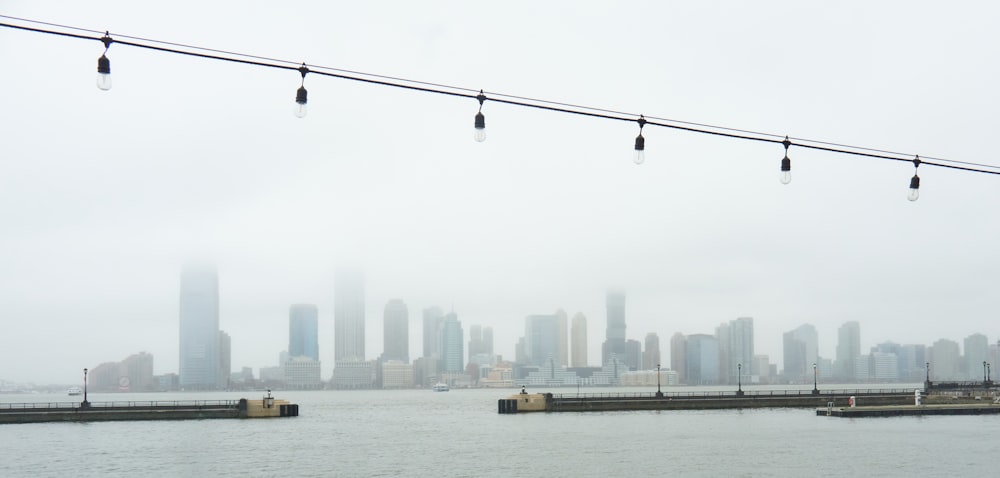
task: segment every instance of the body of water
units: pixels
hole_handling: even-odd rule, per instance
[[[474,389],[435,393],[428,390],[279,392],[274,396],[300,404],[299,418],[22,424],[0,426],[0,476],[164,476],[187,477],[226,476],[387,476],[542,477],[679,476],[993,476],[999,415],[846,419],[815,416],[814,409],[780,409],[574,413],[498,415],[495,401],[517,391]],[[229,392],[221,393],[91,394],[90,401],[222,399],[261,398],[259,393]],[[62,395],[0,395],[2,402],[74,401],[80,398]],[[576,392],[556,389],[555,393]]]

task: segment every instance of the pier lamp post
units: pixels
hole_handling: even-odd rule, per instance
[[[987,362],[983,360],[984,381],[984,386],[987,380]]]
[[[814,395],[818,395],[819,391],[818,390],[818,375],[817,364],[813,362],[814,376],[814,388],[812,392]]]
[[[657,387],[656,398],[663,398],[663,395],[661,389],[660,374],[661,364],[657,363]]]
[[[737,395],[739,396],[743,396],[743,392],[741,387],[741,383],[742,373],[741,374],[742,364],[738,362],[738,390]]]
[[[991,369],[991,364],[987,362],[987,382],[991,382],[991,374],[990,367]]]
[[[929,362],[925,362],[926,377],[925,382],[925,389],[928,390],[930,389],[931,383],[929,375]]]
[[[88,370],[89,369],[85,368],[83,369],[84,375],[84,398],[82,403],[81,406],[85,408],[89,406],[89,403],[87,399],[87,378]]]

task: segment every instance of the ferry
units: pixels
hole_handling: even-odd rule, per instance
[[[434,392],[445,392],[450,390],[449,386],[445,383],[440,382],[436,384],[435,384],[433,388]]]
[[[82,390],[78,387],[70,387],[67,392],[69,396],[75,396],[82,395]]]

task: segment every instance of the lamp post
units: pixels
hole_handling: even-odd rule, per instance
[[[817,364],[813,362],[814,376],[814,388],[812,393],[817,396],[819,392],[818,389],[818,375]]]
[[[983,360],[984,383],[984,386],[987,380],[987,362]]]
[[[657,367],[657,388],[656,397],[658,398],[662,398],[663,396],[661,389],[660,374],[661,365],[658,362]]]
[[[990,367],[991,369],[991,364],[987,362],[987,382],[991,382],[991,374]]]
[[[89,369],[85,368],[83,369],[84,375],[84,397],[83,401],[81,405],[83,407],[88,407],[89,403],[87,399],[87,378],[88,370]]]
[[[741,379],[742,375],[741,371],[742,365],[741,363],[738,363],[738,390],[737,394],[738,396],[742,396],[743,394],[741,386]]]
[[[928,391],[931,387],[931,383],[929,375],[929,362],[925,362],[926,377],[925,382],[925,390]]]

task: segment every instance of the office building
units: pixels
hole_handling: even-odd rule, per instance
[[[686,368],[685,373],[688,385],[715,385],[719,383],[719,351],[717,337],[705,334],[693,334],[687,336],[685,350],[685,362]]]
[[[645,349],[642,353],[643,356],[641,370],[655,370],[661,364],[660,345],[660,341],[658,335],[655,333],[648,333],[645,338],[644,345]]]
[[[959,366],[961,359],[958,342],[946,339],[941,339],[933,343],[930,352],[930,376],[932,381],[953,381],[960,380],[962,377],[959,371]]]
[[[334,278],[334,335],[335,344],[334,353],[335,363],[344,360],[354,362],[363,362],[365,358],[365,303],[364,280],[363,274],[359,270],[340,268],[335,271]]]
[[[183,390],[208,390],[220,388],[219,312],[218,277],[214,266],[204,265],[189,265],[182,268],[180,286],[179,329],[179,385]]]
[[[626,332],[625,309],[625,292],[617,290],[609,290],[606,295],[606,314],[607,318],[606,335],[606,339],[602,346],[602,364],[608,363],[612,355],[614,355],[620,358],[625,356],[626,352]]]
[[[318,310],[316,305],[310,304],[295,304],[290,307],[289,314],[289,339],[288,352],[290,357],[307,357],[315,361],[319,361],[318,332]]]
[[[571,362],[573,367],[588,367],[588,356],[587,329],[586,318],[582,313],[578,312],[573,316],[571,326],[571,334],[572,338],[571,342],[572,352]]]
[[[423,310],[423,356],[428,358],[432,357],[437,358],[441,355],[439,345],[440,341],[441,327],[444,319],[444,315],[442,309],[435,306]]]
[[[803,383],[810,383],[814,381],[815,363],[818,368],[818,337],[815,327],[810,324],[805,324],[783,335],[783,359],[784,365],[783,376],[785,381]]]
[[[671,337],[670,348],[670,368],[678,373],[678,381],[682,384],[687,384],[686,377],[686,338],[682,333],[678,332]]]
[[[464,373],[464,342],[463,344],[464,332],[455,312],[451,312],[445,315],[441,327],[440,341],[441,355],[440,360],[441,366],[439,372],[443,374]]]
[[[977,333],[971,335],[964,339],[964,345],[965,379],[972,381],[983,381],[986,377],[986,363],[989,362],[989,345],[987,337],[982,334]]]
[[[838,330],[838,341],[836,351],[834,376],[837,380],[849,382],[856,380],[854,372],[856,367],[855,363],[861,355],[860,334],[860,326],[858,322],[854,321],[850,321],[843,324]]]
[[[754,365],[754,334],[753,317],[741,317],[729,322],[728,327],[728,348],[727,352],[729,361],[727,366],[728,378],[729,383],[745,383],[746,377],[759,374]],[[742,373],[744,378],[740,379],[737,375]]]
[[[384,361],[398,361],[405,364],[409,364],[409,335],[408,308],[402,300],[394,299],[387,302],[384,309],[383,328],[384,347],[382,356]]]
[[[526,364],[537,365],[549,365],[551,361],[558,365],[558,355],[560,351],[559,332],[559,315],[554,314],[550,315],[530,315],[525,318],[525,342]]]

